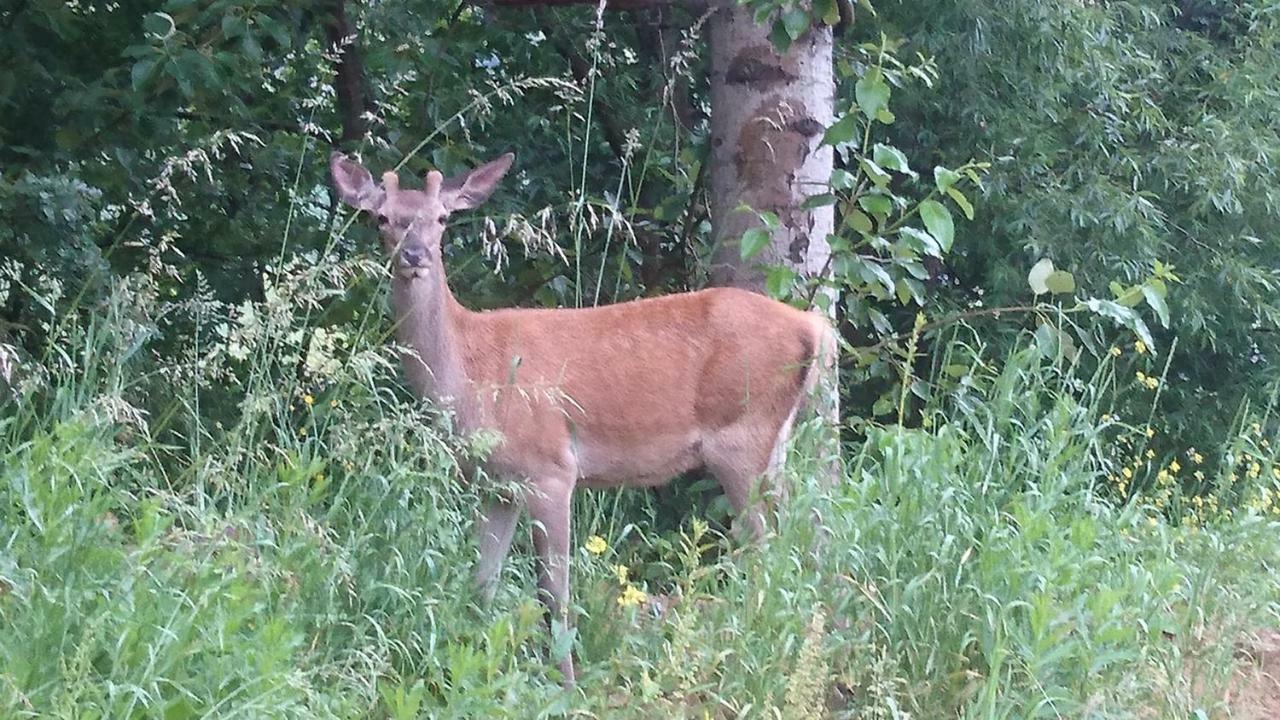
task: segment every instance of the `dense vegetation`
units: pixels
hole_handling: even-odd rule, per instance
[[[1238,652],[1253,633],[1280,626],[1280,463],[1273,448],[1280,204],[1280,8],[1271,0],[1083,3],[1018,0],[864,4],[838,42],[839,118],[826,137],[843,151],[830,196],[842,215],[834,270],[846,338],[844,479],[832,487],[814,482],[817,425],[802,427],[786,472],[792,498],[768,541],[744,547],[725,537],[726,511],[697,476],[668,491],[585,494],[577,499],[574,580],[578,630],[549,644],[521,542],[491,608],[473,602],[471,522],[485,486],[460,477],[460,459],[483,450],[450,433],[449,418],[409,396],[388,343],[384,268],[369,230],[334,206],[324,174],[330,146],[361,151],[371,164],[452,171],[514,148],[519,164],[483,217],[457,218],[447,261],[459,296],[471,306],[592,304],[697,286],[706,278],[706,65],[698,15],[682,11],[498,10],[437,1],[346,6],[364,70],[359,122],[342,114],[332,2],[20,2],[0,12],[0,716],[9,717],[529,717],[582,711],[601,717],[1242,717]],[[868,186],[904,224],[918,212],[928,227],[876,242]],[[563,692],[545,658],[573,646],[580,659],[581,689]],[[952,203],[955,236],[940,247],[934,198]],[[885,112],[856,125],[855,97],[882,97]]]

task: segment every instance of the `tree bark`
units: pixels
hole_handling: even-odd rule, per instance
[[[325,24],[326,38],[330,48],[340,51],[335,80],[336,98],[342,125],[340,145],[348,148],[361,140],[367,130],[364,115],[366,108],[362,59],[354,38],[355,30],[347,15],[345,0],[331,0],[330,15]]]
[[[808,278],[822,273],[831,251],[827,238],[834,228],[834,207],[802,208],[808,196],[822,193],[833,168],[832,148],[819,145],[824,131],[832,123],[835,86],[832,62],[832,30],[817,23],[780,55],[768,38],[768,26],[754,23],[749,9],[735,5],[722,8],[710,21],[712,64],[711,89],[711,207],[714,247],[710,272],[713,283],[764,291],[765,265],[783,265]],[[741,260],[739,241],[746,230],[761,225],[757,212],[774,212],[781,222],[768,247],[746,263]],[[745,205],[756,212],[739,209]]]

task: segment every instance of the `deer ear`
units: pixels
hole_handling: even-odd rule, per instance
[[[335,151],[330,156],[330,169],[333,182],[340,198],[347,204],[361,210],[374,211],[381,205],[384,198],[384,191],[374,182],[370,173],[358,162],[348,159],[343,153]]]
[[[514,153],[508,153],[464,174],[446,179],[442,186],[442,197],[450,211],[473,209],[487,200],[497,184],[510,168],[514,160]]]

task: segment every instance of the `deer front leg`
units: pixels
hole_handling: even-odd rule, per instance
[[[539,566],[538,579],[541,600],[546,605],[553,633],[558,627],[567,632],[569,628],[569,569],[570,511],[573,482],[570,477],[541,479],[532,483],[527,500],[533,527],[532,535]],[[571,650],[558,663],[566,688],[575,684],[575,674]]]
[[[496,498],[487,502],[477,525],[477,536],[480,558],[475,574],[475,581],[482,600],[486,605],[492,602],[497,586],[497,577],[511,545],[520,510],[519,503],[507,498]]]

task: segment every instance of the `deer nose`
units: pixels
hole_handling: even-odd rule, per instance
[[[400,254],[401,263],[406,266],[415,267],[420,267],[424,265],[427,257],[426,249],[421,245],[407,245],[401,249]]]

